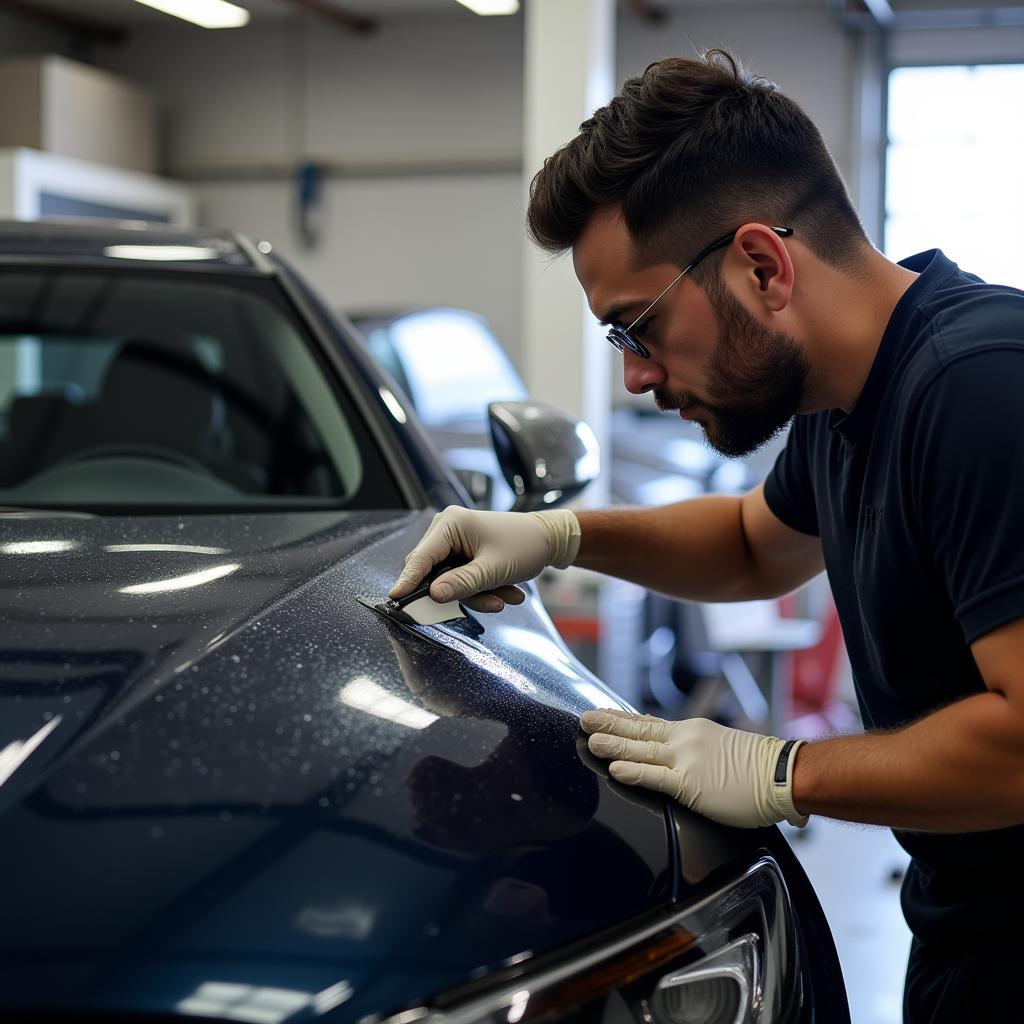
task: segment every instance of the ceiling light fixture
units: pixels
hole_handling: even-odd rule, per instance
[[[461,4],[477,14],[482,16],[505,15],[512,15],[519,11],[520,5],[519,0],[456,0]]]
[[[242,27],[248,24],[250,17],[249,11],[225,0],[135,0],[148,7],[193,23],[207,29],[234,28]]]

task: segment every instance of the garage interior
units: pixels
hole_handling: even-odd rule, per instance
[[[615,503],[657,505],[713,491],[738,493],[764,480],[783,441],[740,461],[710,452],[695,426],[656,414],[650,396],[627,393],[615,354],[582,301],[570,260],[539,255],[523,228],[527,187],[545,157],[574,134],[581,121],[654,60],[723,46],[800,103],[822,131],[872,243],[895,260],[934,246],[989,281],[1024,288],[1024,268],[1006,223],[1024,218],[1019,177],[1024,141],[1024,5],[980,0],[458,0],[234,0],[211,14],[227,17],[223,27],[204,27],[160,10],[156,0],[0,0],[0,219],[93,218],[234,229],[285,258],[312,284],[332,312],[357,325],[372,352],[404,387],[431,433],[448,438],[452,463],[483,507],[509,508],[511,495],[489,453],[458,437],[457,418],[483,418],[487,402],[529,396],[587,421],[601,446],[602,474],[578,500],[587,508]],[[834,605],[823,577],[786,599],[734,607],[679,605],[630,585],[571,569],[546,572],[538,585],[552,619],[575,654],[634,707],[669,718],[700,715],[781,735],[813,737],[858,730],[860,722]],[[783,827],[825,907],[842,964],[854,1022],[897,1024],[909,936],[899,908],[899,884],[908,858],[886,830],[815,819],[805,831]],[[433,357],[416,360],[417,336]]]

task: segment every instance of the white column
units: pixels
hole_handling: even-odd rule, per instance
[[[611,348],[589,310],[567,254],[553,261],[526,240],[523,286],[524,308],[523,368],[531,396],[586,420],[595,431],[603,453],[603,475],[584,495],[587,505],[607,502],[610,455]],[[524,167],[526,188],[546,157],[578,133],[578,125],[612,97],[614,89],[615,0],[528,0],[525,13],[525,102]]]
[[[861,32],[855,40],[858,86],[853,95],[853,113],[854,137],[849,185],[852,199],[869,239],[880,250],[883,244],[885,216],[883,186],[887,136],[887,114],[888,32]]]

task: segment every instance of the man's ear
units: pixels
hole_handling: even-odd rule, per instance
[[[770,312],[780,312],[789,305],[794,285],[794,268],[788,251],[782,239],[767,225],[756,223],[747,223],[737,231],[732,248],[740,260],[739,269],[742,276],[741,286],[749,299],[760,304]]]

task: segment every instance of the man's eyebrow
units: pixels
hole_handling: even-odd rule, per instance
[[[635,307],[642,310],[647,308],[650,304],[650,300],[646,299],[631,299],[607,312],[599,321],[601,325],[607,326],[621,321],[625,311]]]

